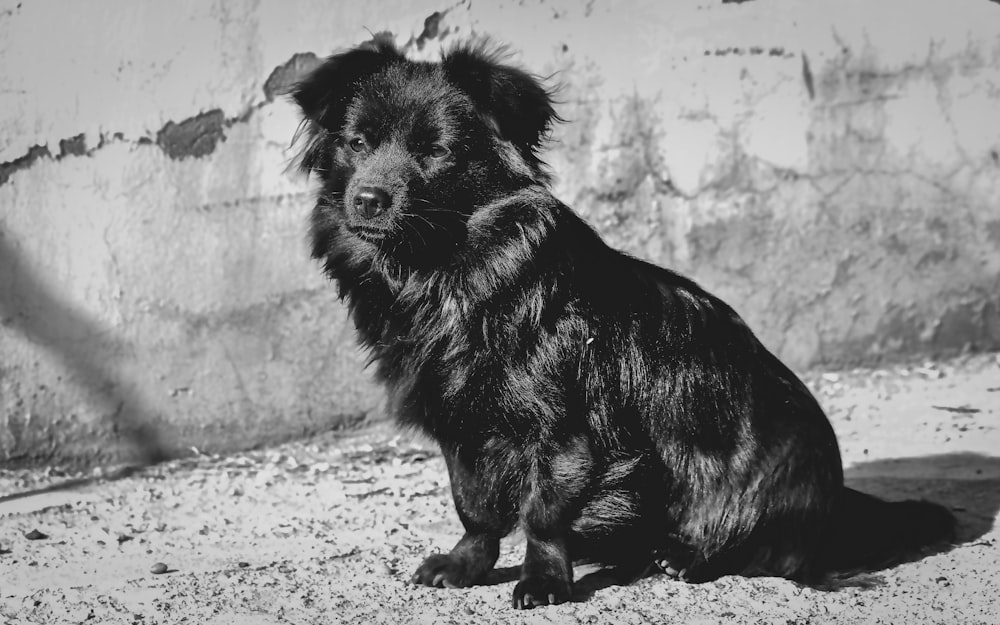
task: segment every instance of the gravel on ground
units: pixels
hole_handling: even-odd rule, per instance
[[[27,623],[190,624],[467,623],[611,623],[618,625],[655,623],[856,624],[1000,624],[1000,529],[996,524],[1000,502],[1000,355],[980,354],[939,362],[811,374],[805,377],[829,414],[839,436],[849,485],[889,499],[924,498],[948,505],[960,519],[959,536],[955,546],[879,573],[878,585],[823,593],[782,579],[728,577],[695,586],[653,575],[626,587],[608,585],[593,566],[576,570],[578,599],[570,603],[518,613],[509,606],[515,570],[525,547],[519,534],[505,541],[493,584],[458,590],[415,587],[407,581],[425,554],[450,548],[460,535],[460,524],[452,506],[444,463],[431,442],[382,424],[361,431],[336,433],[273,448],[224,456],[200,454],[135,471],[100,469],[84,474],[67,474],[56,469],[0,470],[0,621],[5,625]]]

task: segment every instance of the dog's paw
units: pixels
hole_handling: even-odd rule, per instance
[[[663,574],[673,579],[688,582],[694,559],[687,549],[679,546],[669,550],[658,550],[653,553],[653,564]]]
[[[547,576],[533,576],[521,580],[514,588],[512,599],[512,606],[517,609],[531,609],[538,606],[561,604],[571,599],[572,591],[571,584],[564,580]]]
[[[426,558],[411,578],[411,583],[418,585],[423,585],[442,588],[457,588],[470,586],[476,583],[476,574],[472,572],[466,561],[451,554],[435,554]]]
[[[681,568],[670,560],[665,558],[663,559],[659,559],[654,562],[657,568],[665,575],[673,579],[681,581],[687,581],[687,568]]]

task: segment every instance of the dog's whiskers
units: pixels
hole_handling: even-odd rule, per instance
[[[444,225],[435,223],[420,214],[405,212],[401,214],[405,218],[412,218],[421,220],[433,229],[440,229],[447,232],[447,229]],[[409,224],[414,231],[418,231],[416,227],[412,224]]]
[[[427,247],[427,242],[426,240],[415,225],[406,220],[400,221],[405,227],[409,227],[420,239],[424,247]],[[414,252],[413,242],[412,240],[408,240],[410,251]]]
[[[443,208],[433,203],[429,200],[421,198],[413,198],[410,202],[417,203],[427,204],[430,207],[421,207],[421,211],[449,213],[447,214],[462,215],[457,211],[450,209]]]

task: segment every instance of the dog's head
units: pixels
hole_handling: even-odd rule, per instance
[[[322,184],[314,218],[314,255],[324,257],[333,243],[368,246],[394,255],[424,258],[445,252],[464,239],[466,222],[476,208],[525,186],[548,182],[538,151],[556,117],[549,92],[531,75],[502,61],[502,53],[483,43],[455,47],[436,63],[408,61],[385,34],[355,48],[330,57],[294,89],[292,96],[301,109],[307,143],[301,158],[301,168],[320,177]]]

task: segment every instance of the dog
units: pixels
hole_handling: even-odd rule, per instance
[[[944,507],[923,501],[885,502],[845,487],[838,445],[831,424],[805,385],[761,343],[732,308],[685,277],[611,248],[573,211],[553,196],[540,150],[558,119],[551,90],[487,41],[459,44],[434,62],[408,60],[387,34],[328,58],[291,90],[303,117],[301,168],[320,180],[311,226],[312,253],[336,284],[388,397],[387,406],[398,422],[434,437],[446,461],[456,510],[465,532],[450,552],[426,557],[411,579],[418,585],[462,588],[483,582],[497,561],[500,540],[519,525],[526,536],[526,552],[511,603],[522,610],[572,599],[574,562],[600,563],[625,583],[655,570],[693,583],[731,574],[779,576],[817,587],[884,566],[953,535],[955,519]]]

